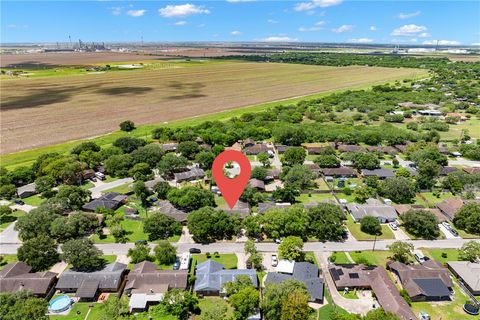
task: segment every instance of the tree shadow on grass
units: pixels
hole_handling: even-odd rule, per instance
[[[97,90],[98,93],[108,95],[137,95],[146,93],[153,90],[153,88],[149,87],[112,87],[108,88],[101,88]]]
[[[185,83],[177,81],[173,81],[169,83],[168,82],[167,87],[174,89],[176,91],[175,94],[165,97],[166,100],[176,100],[183,99],[196,98],[207,97],[207,95],[203,94],[201,89],[206,86],[202,83],[198,82],[194,82],[190,83],[186,82]]]

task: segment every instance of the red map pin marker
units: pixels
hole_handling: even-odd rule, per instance
[[[212,167],[212,175],[224,198],[230,208],[233,208],[240,197],[250,178],[251,174],[251,167],[250,162],[244,154],[238,151],[232,150],[226,150],[217,156],[214,161]],[[225,164],[232,161],[237,162],[240,167],[240,174],[236,177],[231,179],[225,176],[223,170]]]

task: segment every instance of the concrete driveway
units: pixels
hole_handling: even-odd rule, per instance
[[[441,224],[438,224],[440,231],[445,235],[446,239],[461,239],[461,237],[460,236],[456,236],[451,233],[446,227]]]
[[[410,238],[401,228],[397,228],[397,230],[392,229],[390,225],[387,226],[391,229],[395,237],[395,239],[400,240],[410,240]]]
[[[0,233],[0,244],[20,244],[21,242],[19,238],[18,237],[18,231],[14,230],[14,229],[16,222],[13,222],[6,228]]]
[[[92,198],[99,198],[102,194],[103,191],[123,185],[128,183],[132,183],[134,180],[131,178],[122,178],[124,179],[119,179],[112,182],[107,183],[103,183],[97,182],[95,186],[89,189],[89,190],[92,194]]]

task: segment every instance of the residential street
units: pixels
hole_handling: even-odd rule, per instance
[[[307,242],[304,246],[304,251],[321,252],[346,251],[353,251],[372,250],[373,246],[373,241],[351,241],[347,242]],[[210,244],[200,244],[178,243],[173,244],[178,248],[178,252],[184,252],[193,247],[201,249],[204,252],[213,252],[217,251],[221,253],[244,253],[244,244],[235,242],[218,242]],[[465,243],[472,240],[468,239],[455,238],[457,239],[427,240],[407,240],[406,242],[412,243],[417,248],[448,248],[452,249],[459,248]],[[113,243],[109,244],[95,244],[105,255],[123,255],[127,254],[129,248],[133,247],[134,243]],[[0,254],[15,254],[17,249],[21,243],[10,243],[2,241],[0,244]],[[256,243],[257,251],[266,252],[277,252],[278,245],[274,243]],[[398,240],[377,240],[375,247],[376,250],[387,250],[387,246]],[[475,240],[480,243],[479,239]]]
[[[123,185],[128,183],[132,183],[134,180],[131,178],[122,178],[124,179],[120,179],[107,183],[99,183],[102,181],[97,181],[96,186],[89,189],[89,190],[92,194],[92,198],[96,198],[100,197],[103,191]]]

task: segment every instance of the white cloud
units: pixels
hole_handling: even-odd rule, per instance
[[[354,39],[349,39],[349,42],[358,43],[372,43],[373,41],[373,39],[369,38],[352,38]]]
[[[473,43],[470,45],[475,46],[480,46],[480,43]]]
[[[14,24],[10,24],[6,26],[8,27],[6,28],[17,29],[25,29],[29,28],[29,25],[22,25]]]
[[[266,38],[260,39],[260,41],[269,42],[294,42],[299,40],[296,38],[291,38],[287,36],[271,36]]]
[[[428,41],[425,41],[421,44],[430,45],[436,45],[438,41],[438,45],[458,45],[462,44],[458,41],[452,40],[426,40]]]
[[[144,15],[146,11],[147,10],[141,9],[143,10],[131,10],[127,11],[127,15],[134,17],[140,17]]]
[[[334,28],[330,31],[337,33],[342,33],[350,31],[354,28],[353,27],[352,25],[343,25],[337,28]]]
[[[267,22],[272,24],[276,24],[279,22],[277,20],[269,19],[268,18]]]
[[[417,42],[417,38],[413,38],[409,40],[412,42]]]
[[[428,29],[424,26],[420,26],[413,24],[407,24],[409,25],[404,25],[394,30],[391,34],[393,36],[412,36],[420,34],[425,32]]]
[[[311,32],[320,31],[324,28],[318,27],[300,27],[298,30],[298,31],[303,32]]]
[[[226,0],[227,2],[231,3],[235,3],[248,2],[252,2],[257,0]]]
[[[120,7],[115,7],[111,8],[112,12],[111,10],[112,15],[119,16],[117,15],[121,15],[122,11],[122,8]]]
[[[319,21],[314,24],[317,26],[322,26],[326,24],[326,22],[324,21]]]
[[[186,3],[188,4],[178,5],[168,5],[165,7],[158,10],[160,15],[163,17],[169,18],[180,17],[184,17],[197,14],[209,14],[210,12],[209,10],[204,8],[203,6],[199,6]]]
[[[417,16],[421,14],[421,11],[415,11],[417,12],[407,13],[402,13],[398,14],[397,18],[398,17],[400,19],[407,19]]]
[[[370,26],[369,29],[371,31],[377,31],[377,30],[376,26]]]
[[[242,34],[243,33],[237,30],[230,32],[231,35],[237,36]]]
[[[425,33],[421,33],[417,36],[421,38],[426,38],[432,36],[428,33],[424,32]]]
[[[178,21],[174,23],[174,25],[179,26],[183,26],[187,24],[187,21]]]
[[[314,9],[318,7],[324,8],[332,6],[338,5],[344,1],[342,0],[313,0],[310,2],[305,2],[297,3],[294,8],[295,11],[309,11]]]

